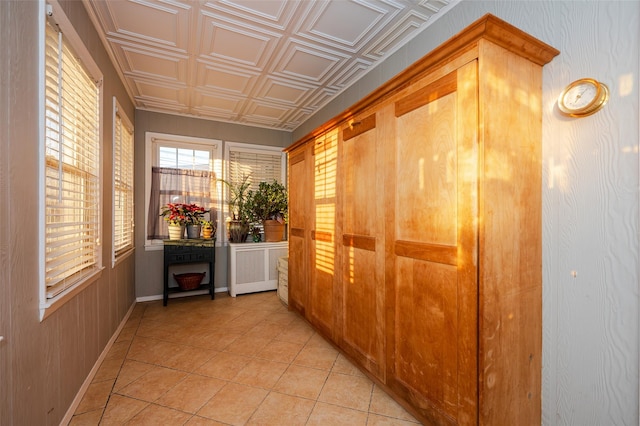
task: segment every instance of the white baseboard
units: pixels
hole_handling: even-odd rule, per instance
[[[121,331],[128,320],[136,304],[135,301],[131,306],[107,344],[98,358],[82,385],[68,409],[60,424],[61,426],[69,424],[75,412],[103,361],[115,342]]]
[[[208,294],[208,290],[195,290],[195,291],[175,293],[171,293],[168,298],[175,298],[186,297],[195,295],[199,295]],[[164,295],[160,294],[160,295],[145,296],[136,298],[136,302],[146,302],[158,300],[162,300]],[[221,293],[228,292],[228,287],[224,287],[218,288],[217,286],[214,290],[215,293]]]

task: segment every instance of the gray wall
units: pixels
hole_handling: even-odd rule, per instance
[[[144,211],[146,197],[144,185],[145,179],[145,132],[163,133],[186,136],[222,140],[224,149],[224,142],[239,142],[280,147],[287,147],[292,141],[290,132],[281,131],[181,116],[165,114],[137,109],[135,117],[135,180],[136,184],[135,201],[136,207],[135,220],[137,224],[136,233],[136,294],[137,298],[149,298],[161,296],[163,291],[163,252],[156,250],[144,251],[145,233],[144,225],[147,212]],[[227,287],[227,247],[217,247],[216,252],[215,279],[215,287],[219,289]]]
[[[39,318],[38,240],[39,180],[38,159],[40,152],[38,101],[40,97],[38,67],[39,56],[38,39],[42,2],[30,1],[0,1],[0,38],[2,45],[0,56],[0,148],[0,204],[4,207],[0,232],[0,335],[5,337],[0,344],[0,425],[58,425],[103,349],[134,302],[134,256],[130,256],[115,268],[111,268],[111,184],[103,187],[103,263],[105,267],[100,278],[42,322]],[[134,109],[80,1],[62,4],[104,75],[103,102],[103,172],[107,183],[111,181],[112,125],[112,96],[117,96],[126,114],[133,120]]]
[[[639,123],[640,1],[463,1],[317,114],[294,131],[294,141],[347,108],[444,41],[484,14],[490,12],[560,50],[561,54],[544,68],[543,79],[543,356],[543,424],[548,425],[638,425],[639,345],[638,289],[639,283]],[[579,119],[565,118],[557,112],[556,99],[566,84],[581,77],[597,78],[610,86],[611,98],[605,109],[590,117]]]

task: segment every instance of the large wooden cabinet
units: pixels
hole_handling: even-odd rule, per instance
[[[290,304],[424,423],[440,425],[459,424],[541,424],[541,107],[542,67],[559,52],[491,15],[487,15],[349,109],[289,148],[290,232],[289,277]]]

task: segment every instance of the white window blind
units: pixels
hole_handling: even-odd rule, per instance
[[[93,273],[99,267],[100,207],[100,195],[99,94],[97,84],[89,75],[73,53],[65,37],[47,21],[46,27],[45,60],[45,239],[44,247],[46,298],[50,299],[78,283]]]
[[[252,149],[231,148],[229,151],[228,166],[228,180],[232,183],[237,183],[242,181],[245,176],[249,176],[250,190],[256,191],[261,181],[272,183],[273,179],[283,184],[282,167],[282,163],[283,153],[276,151],[271,151]]]
[[[133,208],[134,200],[134,178],[133,174],[134,168],[134,139],[132,127],[127,119],[121,115],[119,109],[115,103],[114,140],[114,160],[113,164],[114,182],[114,213],[113,262],[122,254],[133,248],[134,216]]]

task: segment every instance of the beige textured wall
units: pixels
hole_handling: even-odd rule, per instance
[[[43,22],[44,2],[28,1],[0,1],[0,39],[3,43],[0,58],[0,136],[0,202],[3,206],[3,225],[0,229],[0,335],[5,337],[0,344],[0,425],[58,425],[98,357],[134,301],[134,256],[129,257],[113,269],[111,265],[111,193],[112,113],[112,96],[117,96],[126,114],[133,120],[134,109],[93,28],[81,2],[71,1],[62,5],[104,75],[103,102],[103,171],[105,182],[102,202],[103,210],[103,271],[100,279],[41,322],[39,318],[38,239],[39,180],[38,159],[40,151],[38,105],[40,93],[38,89],[39,29]]]

